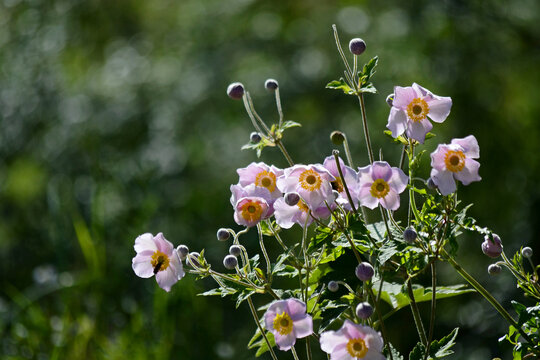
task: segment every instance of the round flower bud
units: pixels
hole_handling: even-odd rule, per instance
[[[185,260],[188,254],[189,254],[189,250],[187,246],[185,245],[179,245],[176,250],[181,260]]]
[[[265,88],[270,91],[274,91],[278,88],[278,84],[277,80],[273,79],[267,79],[265,82]]]
[[[344,144],[343,143],[345,139],[345,136],[343,132],[339,131],[335,130],[337,131],[333,131],[330,135],[330,138],[333,144],[338,145]]]
[[[230,234],[228,230],[224,228],[219,228],[217,232],[217,239],[220,241],[225,241],[229,239],[230,238]]]
[[[488,266],[488,273],[491,275],[495,275],[499,274],[502,270],[501,266],[500,266],[496,264],[492,264]]]
[[[501,255],[502,251],[502,244],[501,240],[499,236],[495,234],[493,234],[493,241],[486,235],[484,241],[481,246],[483,253],[488,256],[492,258],[496,258]]]
[[[229,249],[229,254],[235,256],[235,257],[240,256],[242,251],[240,246],[236,245],[232,245]]]
[[[405,242],[409,243],[413,243],[416,239],[417,238],[417,234],[415,230],[412,228],[406,228],[403,234],[403,238]]]
[[[243,84],[238,82],[234,82],[229,85],[227,89],[227,94],[231,99],[235,99],[236,100],[241,99],[244,94],[244,88]]]
[[[531,258],[533,254],[533,252],[532,248],[528,247],[524,247],[521,252],[521,255],[526,258]]]
[[[394,96],[396,96],[392,93],[393,94],[389,94],[386,99],[387,104],[391,107],[393,106]]]
[[[437,185],[436,185],[431,177],[429,179],[428,177],[426,184],[429,189],[433,190],[437,189]]]
[[[374,273],[374,269],[372,265],[370,263],[366,262],[361,262],[356,268],[355,273],[358,278],[362,281],[367,281],[371,279],[373,277]]]
[[[294,206],[297,205],[300,200],[299,194],[294,192],[290,192],[285,194],[284,199],[285,203],[290,206]]]
[[[238,264],[238,260],[237,260],[236,256],[232,255],[226,255],[223,261],[223,263],[224,267],[230,270],[235,268]]]
[[[337,292],[339,288],[339,284],[335,281],[330,281],[327,286],[328,290],[332,292]]]
[[[360,55],[365,51],[366,47],[366,43],[362,39],[358,38],[353,38],[349,43],[349,49],[352,54],[356,55]]]
[[[366,319],[370,317],[373,313],[373,308],[369,303],[365,302],[358,304],[356,308],[356,315],[361,319]]]
[[[190,262],[196,267],[200,266],[200,264],[198,260],[200,255],[198,252],[193,252],[189,253],[189,260],[186,256],[186,263],[187,265],[191,265]]]
[[[252,132],[250,135],[250,142],[254,144],[255,144],[259,143],[262,139],[261,135],[257,132]]]

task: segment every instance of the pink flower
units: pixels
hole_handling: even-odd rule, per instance
[[[137,254],[132,261],[132,267],[136,275],[143,278],[149,278],[155,275],[158,285],[168,293],[172,286],[185,275],[182,264],[177,253],[172,243],[165,239],[162,233],[158,233],[155,237],[150,233],[146,233],[136,237],[134,248]]]
[[[438,187],[442,195],[447,195],[456,191],[457,187],[454,179],[461,181],[465,186],[474,181],[482,180],[478,173],[480,165],[477,161],[472,159],[479,158],[479,148],[477,140],[473,135],[470,135],[462,139],[453,139],[450,144],[440,144],[437,148],[431,155],[432,162],[431,163],[432,168],[431,175],[432,180]]]
[[[331,360],[355,360],[359,359],[372,360],[386,360],[382,354],[383,342],[381,335],[370,327],[366,326],[358,325],[349,320],[345,320],[344,324],[340,330],[323,332],[320,337],[321,349],[330,355]]]
[[[331,183],[334,190],[338,191],[340,197],[335,201],[347,210],[351,211],[352,209],[339,173],[334,156],[328,156],[324,161],[323,166],[337,179],[331,182]],[[353,169],[345,165],[342,159],[338,158],[345,182],[355,206],[358,207],[358,175]]]
[[[292,206],[288,205],[283,198],[278,198],[274,204],[276,222],[280,227],[288,229],[292,227],[295,223],[300,225],[303,228],[306,223],[306,218],[308,227],[313,221],[313,217],[320,219],[324,219],[330,216],[330,210],[324,205],[312,211],[312,216],[308,215],[310,210],[302,199],[296,205]],[[329,205],[335,208],[335,204]]]
[[[312,317],[306,313],[306,304],[299,300],[290,298],[292,299],[274,301],[270,306],[264,316],[266,329],[272,332],[275,338],[276,344],[280,350],[287,351],[295,344],[297,338],[303,338],[313,334],[313,326]]]
[[[428,117],[433,121],[440,123],[444,122],[448,116],[452,105],[452,101],[450,97],[443,97],[435,95],[428,90],[415,83],[410,87],[402,87],[396,86],[394,89],[394,98],[393,103],[388,120],[387,128],[391,130],[393,137],[397,137],[405,132],[408,137],[423,143],[426,135],[432,128],[432,123],[426,118]]]
[[[402,170],[396,167],[391,167],[387,162],[377,161],[365,167],[359,168],[359,198],[361,205],[373,209],[379,204],[386,209],[391,210],[397,210],[400,205],[399,194],[405,190],[408,182],[408,177],[404,174]]]
[[[236,202],[235,208],[234,219],[239,225],[243,225],[247,227],[251,227],[254,226],[262,220],[266,218],[269,208],[268,204],[264,198],[256,197],[243,197]]]
[[[258,187],[266,188],[271,195],[272,202],[276,199],[282,196],[282,194],[277,187],[276,180],[284,173],[283,170],[277,168],[273,165],[269,166],[262,162],[258,163],[253,162],[245,168],[237,169],[237,173],[239,174],[239,185],[243,187],[253,184]]]
[[[271,193],[267,188],[263,187],[259,187],[254,184],[251,184],[244,187],[239,184],[235,185],[231,185],[230,189],[232,194],[230,200],[233,207],[236,211],[236,206],[239,200],[243,198],[250,197],[255,197],[264,199],[268,208],[262,219],[268,218],[272,215],[274,211],[273,204],[276,199],[272,199]]]
[[[286,169],[281,177],[277,179],[277,186],[283,193],[292,192],[297,192],[310,209],[316,209],[325,205],[325,201],[329,204],[333,203],[334,199],[332,191],[331,181],[335,181],[335,177],[330,174],[326,169],[319,165],[296,165]]]

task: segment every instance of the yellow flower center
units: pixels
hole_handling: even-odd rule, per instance
[[[387,182],[382,179],[376,179],[371,186],[370,192],[373,197],[379,198],[383,198],[387,195],[390,190],[390,188]]]
[[[344,188],[343,183],[342,183],[340,178],[337,178],[335,181],[331,182],[332,188],[340,193],[344,191]]]
[[[445,163],[447,170],[448,170],[452,172],[459,172],[464,168],[465,164],[465,156],[463,152],[458,150],[456,151],[450,150],[446,153],[445,158]]]
[[[317,190],[321,187],[322,183],[322,180],[319,174],[313,170],[306,170],[300,174],[299,179],[300,186],[304,189],[309,191],[313,191]]]
[[[273,322],[273,326],[276,331],[281,335],[287,335],[291,333],[293,329],[293,322],[290,317],[286,312],[281,313],[283,314],[276,314],[276,316]]]
[[[151,257],[151,264],[154,269],[154,274],[164,270],[169,266],[169,261],[170,263],[169,257],[165,254],[158,250],[157,249]]]
[[[415,99],[411,101],[407,107],[407,114],[410,119],[416,122],[418,122],[424,119],[425,119],[429,112],[429,107],[425,100],[421,98],[415,98]]]
[[[360,338],[356,338],[354,339],[350,339],[348,343],[347,344],[347,350],[350,355],[354,358],[363,358],[366,354],[368,351],[368,349],[366,345],[364,340]]]
[[[261,204],[255,201],[249,201],[242,205],[241,212],[242,217],[247,221],[252,222],[260,220],[263,210]]]
[[[255,181],[255,185],[259,187],[263,187],[268,189],[271,193],[275,190],[276,186],[276,175],[273,173],[265,171],[261,171],[261,172],[257,174]]]
[[[300,200],[297,204],[298,208],[302,211],[307,213],[309,210],[308,206],[303,202],[305,201]]]

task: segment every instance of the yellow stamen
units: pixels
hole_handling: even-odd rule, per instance
[[[456,151],[450,150],[446,152],[445,159],[445,163],[447,170],[451,171],[452,172],[461,172],[465,165],[465,156],[463,152],[459,150]]]
[[[241,214],[243,218],[247,221],[252,222],[259,221],[262,215],[263,209],[260,203],[259,203],[255,201],[249,201],[242,205],[241,210]]]
[[[382,179],[376,179],[371,186],[370,192],[373,197],[379,198],[383,198],[387,195],[390,190],[390,188],[387,182]]]
[[[300,208],[300,210],[307,213],[309,210],[308,206],[306,205],[304,201],[300,200],[297,204],[298,208]]]
[[[335,181],[331,182],[332,186],[332,188],[340,193],[344,191],[344,187],[342,183],[340,178],[337,178]]]
[[[317,190],[321,187],[322,183],[322,180],[319,174],[313,170],[306,170],[300,174],[299,179],[300,186],[304,189],[309,191],[313,191]]]
[[[261,187],[267,188],[271,193],[275,190],[276,186],[276,175],[273,173],[265,171],[261,171],[261,172],[257,174],[255,181],[255,185]]]
[[[418,122],[426,118],[429,112],[429,107],[425,100],[421,98],[416,98],[411,101],[407,107],[407,114],[409,118],[415,122]]]
[[[353,339],[350,339],[348,343],[347,344],[347,350],[350,355],[354,358],[363,358],[366,354],[368,351],[368,349],[366,345],[364,340],[361,338],[357,338]]]
[[[168,256],[157,249],[151,257],[151,264],[154,269],[154,273],[165,270],[169,265],[170,261]]]
[[[281,314],[277,313],[275,318],[273,322],[273,326],[276,331],[281,335],[287,335],[291,333],[293,329],[293,322],[290,317],[288,313],[284,312]]]

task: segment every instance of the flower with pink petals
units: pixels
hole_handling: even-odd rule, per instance
[[[434,122],[441,123],[445,121],[449,114],[452,106],[452,101],[450,97],[443,97],[435,95],[428,90],[415,83],[410,87],[402,87],[396,86],[394,89],[394,98],[388,121],[387,128],[391,130],[393,137],[397,137],[405,132],[408,137],[423,143],[425,139],[426,134],[431,130],[433,126],[427,118],[429,117]]]
[[[137,254],[132,261],[132,267],[136,275],[143,278],[149,278],[155,275],[158,285],[168,293],[172,286],[185,275],[181,261],[172,243],[165,239],[162,233],[158,233],[155,237],[150,233],[146,233],[136,237],[134,248]]]
[[[285,169],[284,174],[277,179],[277,186],[283,193],[294,192],[298,193],[310,209],[316,209],[325,205],[325,201],[329,204],[334,203],[334,197],[332,190],[331,182],[335,181],[335,177],[331,175],[329,171],[319,165],[295,165],[292,167]]]
[[[282,176],[284,171],[272,165],[270,166],[261,162],[257,163],[253,162],[245,168],[237,169],[237,173],[239,174],[239,184],[243,187],[253,184],[258,187],[266,188],[270,192],[272,201],[282,196],[282,194],[277,187],[276,182],[278,177]]]
[[[295,344],[297,338],[303,338],[313,334],[313,324],[312,317],[306,313],[306,304],[300,300],[291,298],[292,299],[274,301],[269,307],[264,317],[266,329],[272,332],[274,336],[276,344],[280,350],[287,351]]]
[[[336,202],[347,210],[351,211],[352,209],[338,170],[334,155],[325,158],[323,165],[335,178],[331,183],[334,190],[338,191],[339,196],[336,200]],[[348,189],[354,204],[355,208],[358,206],[358,175],[353,169],[345,165],[342,159],[339,157],[339,162],[347,188]]]
[[[384,343],[381,335],[370,327],[366,326],[358,325],[349,320],[346,320],[340,330],[336,331],[326,331],[321,334],[320,339],[321,349],[330,355],[330,360],[355,360],[359,359],[370,360],[383,360],[387,359],[381,354]]]
[[[391,210],[398,210],[400,203],[399,194],[406,189],[408,178],[400,168],[392,167],[386,162],[382,161],[376,161],[372,164],[365,167],[359,168],[359,199],[361,205],[373,209],[379,204],[386,209]]]
[[[455,180],[461,181],[465,186],[472,182],[482,180],[478,173],[480,165],[478,161],[472,159],[479,159],[479,146],[477,140],[472,134],[465,138],[459,139],[453,139],[450,144],[440,144],[437,148],[431,155],[432,162],[431,163],[432,168],[431,175],[432,180],[438,187],[442,195],[449,195],[457,190]]]
[[[278,198],[274,204],[276,223],[282,228],[290,228],[295,224],[299,224],[301,227],[308,226],[314,221],[313,218],[320,219],[325,219],[329,217],[331,213],[327,206],[324,205],[314,210],[311,210],[311,217],[309,214],[310,210],[303,200],[301,200],[295,205],[291,206],[287,204],[283,198]],[[335,208],[335,204],[330,204],[330,209]]]

